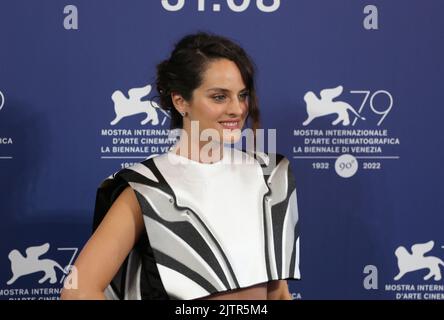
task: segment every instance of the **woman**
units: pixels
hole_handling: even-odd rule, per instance
[[[157,66],[157,88],[162,108],[171,113],[171,129],[182,129],[179,138],[168,152],[152,157],[114,174],[103,181],[97,193],[93,233],[75,262],[78,278],[78,289],[63,289],[61,299],[292,299],[285,279],[299,279],[299,237],[297,229],[298,217],[295,184],[289,161],[283,155],[239,150],[226,146],[239,140],[244,123],[251,117],[254,131],[259,125],[259,113],[254,84],[254,68],[251,60],[242,48],[227,38],[202,32],[185,37],[177,43],[171,57]]]

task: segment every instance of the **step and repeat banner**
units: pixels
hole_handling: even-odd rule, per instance
[[[301,235],[300,265],[302,280],[288,282],[294,299],[444,299],[444,220],[443,216],[444,198],[444,136],[441,130],[444,113],[444,40],[443,0],[367,1],[321,0],[80,0],[67,2],[58,0],[1,0],[0,8],[0,299],[57,299],[68,269],[91,234],[93,211],[97,187],[103,179],[120,169],[167,150],[172,142],[169,135],[171,115],[156,107],[155,66],[170,54],[174,44],[185,35],[199,31],[208,31],[225,36],[239,43],[250,55],[258,67],[257,84],[263,129],[276,129],[277,151],[288,157],[296,177]],[[122,108],[136,111],[126,116],[120,115]]]

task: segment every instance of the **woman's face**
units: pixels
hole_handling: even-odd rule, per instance
[[[199,134],[206,129],[215,129],[217,132],[215,139],[227,143],[233,143],[240,139],[242,129],[248,114],[248,93],[238,68],[235,63],[227,59],[220,59],[210,63],[203,75],[203,81],[200,87],[196,88],[193,92],[191,101],[183,105],[180,111],[185,111],[189,114],[184,118],[184,129],[191,135],[192,121],[198,121],[199,129]],[[208,142],[209,138],[204,140]]]

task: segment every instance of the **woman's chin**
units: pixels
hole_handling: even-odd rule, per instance
[[[223,135],[223,142],[233,144],[239,141],[241,138],[242,133],[240,129],[236,129],[234,130],[224,130]]]

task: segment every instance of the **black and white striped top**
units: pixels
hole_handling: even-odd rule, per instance
[[[246,151],[225,147],[222,159],[212,164],[202,163],[185,158],[170,151],[150,158],[114,173],[103,181],[97,191],[93,228],[95,230],[117,197],[128,185],[134,190],[143,214],[145,230],[105,292],[107,299],[194,299],[225,291],[246,287],[271,280],[286,279],[300,279],[298,213],[295,181],[288,159],[281,154]]]

